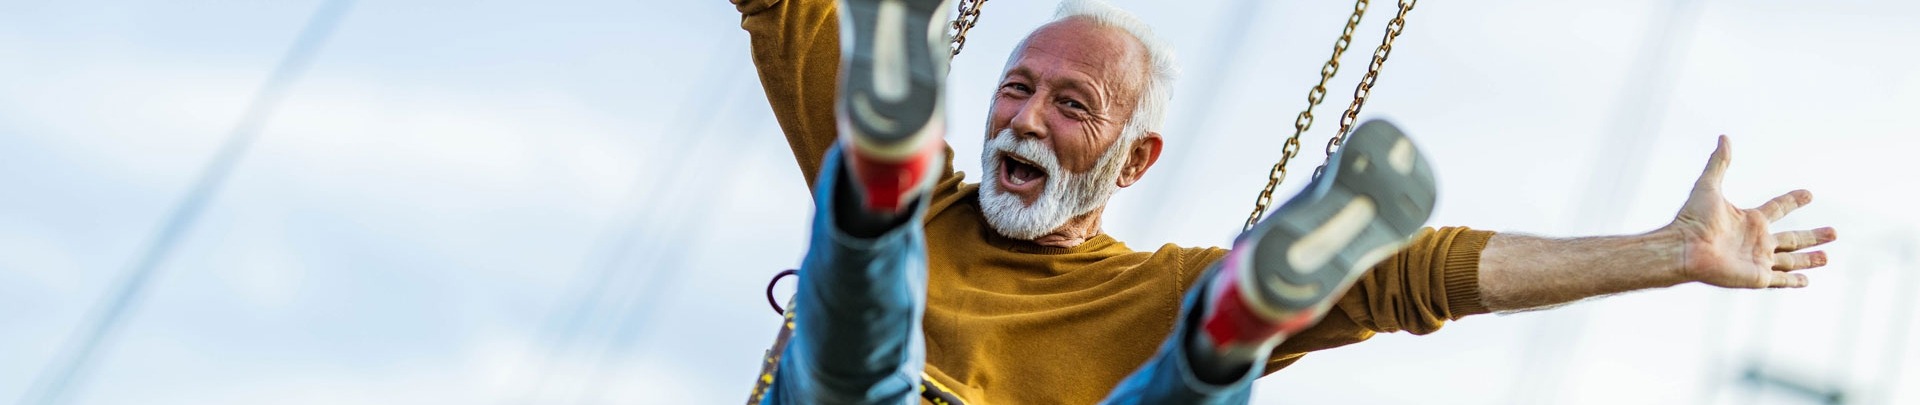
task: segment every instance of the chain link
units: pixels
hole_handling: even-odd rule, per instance
[[[1341,57],[1351,44],[1351,39],[1369,5],[1369,0],[1356,0],[1353,11],[1347,21],[1328,61],[1322,65],[1320,81],[1308,93],[1308,106],[1297,115],[1294,125],[1295,131],[1283,145],[1281,159],[1270,168],[1268,182],[1256,198],[1255,207],[1246,221],[1243,230],[1250,230],[1262,217],[1272,202],[1272,194],[1287,175],[1287,165],[1297,154],[1301,147],[1300,136],[1309,129],[1314,121],[1313,109],[1325,99],[1326,86],[1339,70]]]
[[[980,17],[980,9],[987,0],[960,0],[955,18],[950,24],[952,40],[950,57],[957,56],[963,48],[966,42],[966,35],[977,23]]]
[[[1353,100],[1341,118],[1340,128],[1338,133],[1328,141],[1325,150],[1327,158],[1314,172],[1314,177],[1318,178],[1344,141],[1356,122],[1359,113],[1370,94],[1380,71],[1390,54],[1394,42],[1404,29],[1406,15],[1414,7],[1417,0],[1400,0],[1398,13],[1388,24],[1381,45],[1375,50],[1367,72],[1356,87]]]

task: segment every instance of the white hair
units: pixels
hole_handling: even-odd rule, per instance
[[[1145,50],[1148,70],[1133,114],[1123,127],[1121,140],[1126,141],[1136,140],[1150,131],[1161,130],[1165,117],[1166,107],[1172,96],[1172,87],[1178,69],[1172,48],[1156,36],[1152,28],[1129,12],[1101,0],[1062,0],[1050,24],[1074,18],[1084,18],[1098,25],[1123,30],[1140,42]],[[1008,62],[1010,68],[1013,60]]]

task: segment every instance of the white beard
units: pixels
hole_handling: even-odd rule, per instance
[[[1119,187],[1117,181],[1132,139],[1125,136],[1113,143],[1097,162],[1094,168],[1085,173],[1070,173],[1061,167],[1055,154],[1048,144],[1037,139],[1017,136],[1010,130],[1004,129],[987,141],[982,153],[982,165],[985,172],[980,187],[980,200],[983,213],[989,225],[1002,235],[1019,240],[1033,240],[1059,229],[1071,219],[1102,207]],[[1001,190],[999,185],[1002,174],[1001,154],[1012,155],[1045,172],[1045,187],[1030,206],[1020,196]]]

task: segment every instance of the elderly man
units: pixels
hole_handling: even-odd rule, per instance
[[[966,184],[943,140],[944,41],[939,37],[947,5],[934,0],[733,0],[750,35],[758,74],[817,203],[812,238],[795,298],[794,337],[781,356],[764,403],[900,403],[913,401],[922,384],[976,403],[1244,403],[1253,379],[1294,363],[1306,353],[1360,342],[1379,332],[1431,333],[1447,321],[1489,312],[1526,310],[1619,292],[1697,282],[1732,288],[1804,287],[1808,279],[1791,271],[1825,265],[1824,252],[1800,250],[1836,239],[1832,228],[1770,233],[1767,225],[1810,201],[1812,194],[1798,189],[1749,210],[1726,203],[1718,187],[1731,155],[1724,136],[1675,220],[1660,229],[1636,235],[1557,239],[1459,228],[1422,228],[1434,201],[1433,179],[1416,147],[1389,124],[1371,122],[1357,130],[1326,173],[1227,249],[1172,246],[1137,252],[1100,231],[1101,214],[1110,194],[1143,178],[1166,144],[1159,132],[1175,69],[1169,49],[1132,15],[1093,0],[1066,0],[1055,19],[1030,33],[1010,55],[989,108],[981,184]]]

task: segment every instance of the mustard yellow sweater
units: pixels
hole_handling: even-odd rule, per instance
[[[1183,294],[1225,249],[1166,246],[1139,252],[1104,234],[1073,248],[1051,248],[1002,237],[986,224],[977,201],[977,186],[952,169],[952,153],[949,148],[946,173],[936,187],[926,221],[929,267],[927,307],[923,321],[927,352],[926,372],[972,404],[1095,403],[1149,358],[1172,331]],[[1456,228],[1424,229],[1409,248],[1376,266],[1350,290],[1320,324],[1284,342],[1265,365],[1269,373],[1291,364],[1306,353],[1360,342],[1379,332],[1407,331],[1417,334],[1432,333],[1448,320],[1488,312],[1479,299],[1477,273],[1478,256],[1493,232]],[[839,59],[838,28],[834,0],[732,0],[743,16],[742,27],[750,33],[753,57],[766,93],[806,180],[811,184],[836,133],[833,105]]]

